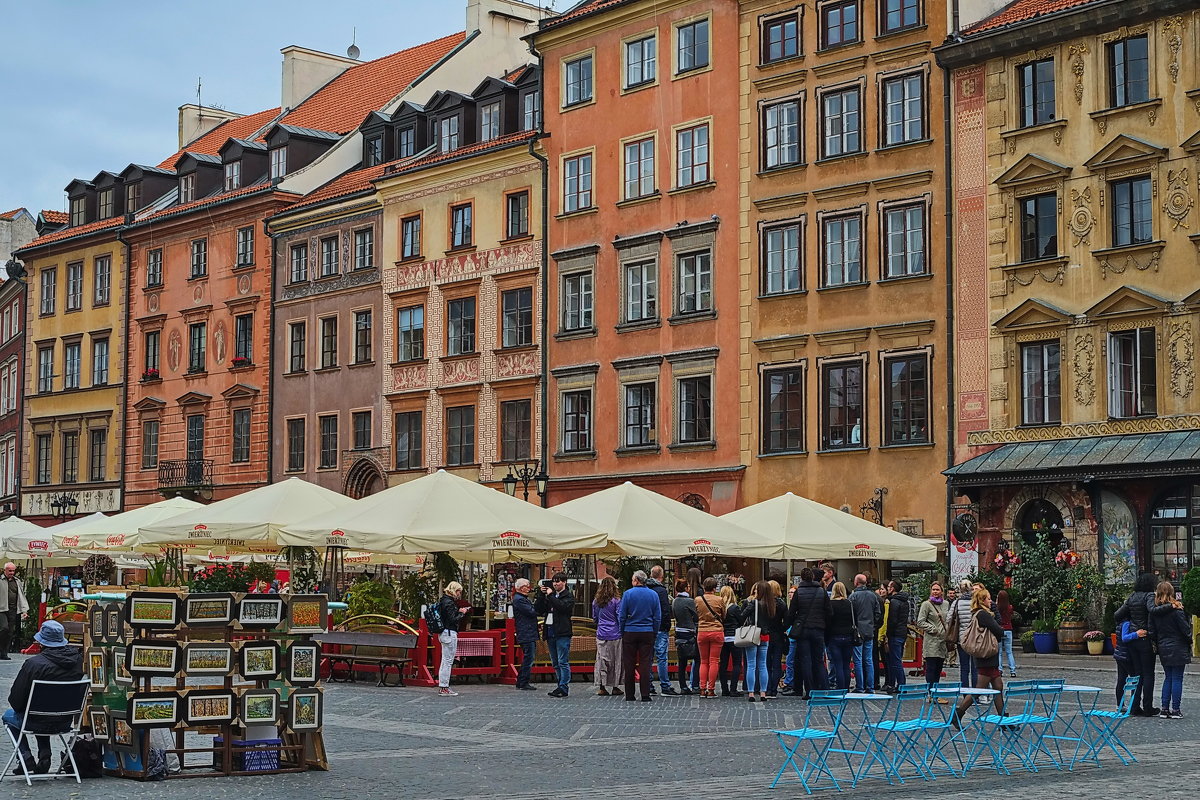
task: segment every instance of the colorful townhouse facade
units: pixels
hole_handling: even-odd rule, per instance
[[[1200,76],[1195,55],[1200,49],[1200,13],[1188,2],[1018,2],[962,32],[960,40],[938,49],[938,59],[950,72],[954,153],[955,287],[957,465],[948,471],[962,530],[977,531],[979,557],[984,563],[1002,549],[1018,550],[1044,533],[1059,546],[1096,556],[1109,584],[1127,584],[1143,569],[1176,581],[1198,560],[1200,407],[1195,382],[1195,346],[1200,309],[1194,276],[1200,254],[1196,200],[1200,185]]]
[[[21,467],[24,460],[20,444],[25,394],[25,341],[27,286],[25,279],[10,275],[0,286],[0,513],[17,513],[19,502],[17,491]]]
[[[738,92],[738,24],[737,4],[693,0],[665,2],[586,2],[544,23],[531,41],[543,60],[545,145],[549,164],[548,294],[547,301],[549,368],[548,466],[551,505],[627,479],[718,514],[735,509],[742,501],[740,423],[736,400],[740,327],[736,305],[739,284],[738,185],[739,120],[733,99]]]

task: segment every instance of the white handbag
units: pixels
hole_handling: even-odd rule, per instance
[[[758,613],[759,603],[756,598],[754,605],[755,611],[753,624],[746,624],[739,627],[735,630],[733,642],[735,646],[740,648],[757,647],[761,645],[762,639],[761,629],[758,624]]]

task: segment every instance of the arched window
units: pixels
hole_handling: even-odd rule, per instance
[[[1200,553],[1200,486],[1181,486],[1170,491],[1153,506],[1150,517],[1151,570],[1163,578],[1177,583],[1192,565],[1194,557]]]
[[[1039,498],[1031,501],[1024,506],[1017,517],[1016,529],[1024,543],[1029,546],[1035,545],[1040,534],[1046,533],[1052,546],[1057,547],[1062,539],[1064,522],[1061,512],[1053,502]]]

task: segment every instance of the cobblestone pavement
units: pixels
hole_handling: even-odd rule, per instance
[[[557,700],[538,693],[472,683],[458,686],[460,697],[439,699],[433,690],[337,684],[327,687],[325,721],[330,771],[256,778],[199,779],[147,784],[111,779],[83,783],[57,781],[28,788],[6,777],[1,796],[19,798],[172,797],[180,800],[403,797],[414,800],[473,797],[482,800],[510,800],[515,797],[598,798],[644,795],[660,800],[691,799],[715,791],[764,791],[782,760],[770,729],[801,725],[805,703],[788,697],[764,705],[739,699],[657,698],[650,705],[594,696],[587,684],[576,684],[569,699]],[[1200,738],[1200,676],[1185,677],[1184,720],[1130,719],[1121,732],[1140,762],[1127,768],[1108,757],[1103,770],[1085,766],[1073,773],[1050,770],[1004,777],[980,768],[965,779],[939,778],[934,786],[914,779],[893,787],[881,781],[864,782],[857,791],[884,798],[928,798],[930,792],[988,797],[1002,793],[1009,800],[1127,795],[1131,797],[1194,798],[1200,763],[1195,756]],[[1114,672],[1111,659],[1041,659],[1025,661],[1021,677],[1067,677],[1069,682],[1107,687],[1100,704],[1111,706]],[[5,692],[20,662],[0,662],[0,689]],[[804,796],[795,782],[781,785],[770,796]]]

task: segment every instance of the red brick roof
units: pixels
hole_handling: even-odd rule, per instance
[[[40,215],[45,221],[54,224],[66,224],[69,220],[69,215],[65,212],[50,210],[43,210]]]
[[[1080,6],[1101,1],[1099,0],[1016,0],[992,16],[964,30],[964,34],[969,36],[997,29],[1043,16],[1056,13]]]
[[[555,27],[578,18],[602,11],[608,8],[617,6],[632,1],[630,0],[585,0],[585,1],[559,15],[541,21],[540,29],[544,30]]]
[[[369,112],[381,109],[465,39],[465,33],[459,32],[418,46],[351,67],[340,74],[280,120],[285,124],[344,134],[354,130]]]
[[[118,216],[74,227],[58,230],[37,238],[21,249],[25,249],[44,246],[64,240],[73,238],[120,226],[124,221],[124,216]]]
[[[435,154],[407,164],[391,173],[387,176],[410,173],[440,163],[455,160],[467,156],[504,148],[526,141],[534,139],[538,135],[537,131],[521,131],[491,140],[473,143],[449,152]]]
[[[22,207],[0,214],[0,220],[12,220],[21,212],[27,210]]]
[[[168,217],[173,216],[226,201],[240,196],[271,191],[271,183],[263,183],[237,189],[192,201],[188,203],[169,207],[136,221],[135,225]],[[284,196],[291,193],[279,193]]]
[[[224,122],[156,165],[160,168],[173,170],[175,163],[184,152],[191,152],[217,156],[221,148],[229,138],[249,139],[265,125],[279,115],[281,109],[277,107]]]
[[[304,208],[323,202],[367,190],[373,190],[372,181],[381,175],[390,166],[399,162],[390,162],[344,173],[306,195],[301,201],[285,208],[279,213],[285,213]]]

